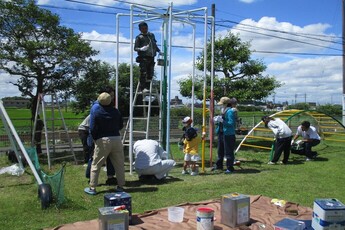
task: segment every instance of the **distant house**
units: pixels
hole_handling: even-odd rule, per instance
[[[182,107],[184,106],[182,102],[182,99],[178,99],[180,98],[178,96],[174,96],[176,97],[170,100],[170,106],[173,107]]]
[[[4,107],[8,107],[23,108],[28,108],[30,103],[30,100],[28,99],[8,99],[4,98],[6,99],[2,99]]]

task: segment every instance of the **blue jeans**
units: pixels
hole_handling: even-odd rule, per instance
[[[234,154],[235,143],[236,141],[235,135],[223,135],[223,133],[219,133],[218,136],[218,149],[217,153],[218,155],[216,164],[216,168],[219,169],[223,169],[223,163],[224,155],[226,158],[226,168],[231,171],[235,171],[234,170],[233,164],[235,159]]]
[[[227,170],[234,171],[234,169],[233,164],[235,159],[234,152],[235,144],[236,140],[235,135],[224,135],[224,149],[226,160],[226,164]]]

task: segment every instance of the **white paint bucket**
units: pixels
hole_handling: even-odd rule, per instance
[[[197,230],[214,230],[214,211],[212,208],[206,207],[201,207],[199,208],[198,208],[196,213],[197,217]]]

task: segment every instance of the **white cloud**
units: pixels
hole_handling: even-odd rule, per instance
[[[251,45],[251,49],[255,51],[269,51],[274,53],[253,53],[255,57],[262,59],[267,66],[266,74],[274,76],[285,85],[276,90],[275,101],[289,101],[306,102],[330,103],[330,92],[334,95],[340,95],[333,98],[340,98],[341,90],[342,68],[341,57],[337,56],[322,56],[322,53],[327,53],[327,47],[332,47],[332,43],[335,36],[326,32],[330,25],[321,23],[306,25],[302,27],[294,25],[288,22],[279,22],[275,17],[263,17],[257,21],[250,19],[243,20],[231,31],[239,35],[243,41],[249,41]],[[304,56],[290,53],[320,53],[321,55]],[[337,100],[336,103],[341,103],[341,100]],[[273,99],[272,95],[269,99]]]
[[[247,3],[253,3],[257,0],[239,0],[240,2]]]
[[[16,82],[18,78],[19,77],[14,76],[10,76],[10,75],[1,71],[0,72],[0,79],[1,77],[0,86],[0,98],[6,97],[19,96],[21,95],[20,91],[19,91],[17,86],[15,86],[9,82]]]
[[[321,50],[330,45],[332,41],[331,39],[319,39],[328,34],[324,33],[331,25],[318,23],[316,24],[308,25],[304,27],[297,26],[287,22],[279,22],[275,17],[263,17],[257,22],[251,19],[246,19],[242,21],[232,29],[233,34],[239,33],[243,41],[250,41],[253,49],[257,50],[285,52],[308,52]],[[318,34],[317,37],[310,35],[312,34]]]

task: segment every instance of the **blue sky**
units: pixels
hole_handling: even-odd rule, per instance
[[[62,24],[82,33],[84,38],[89,40],[94,48],[100,51],[98,58],[115,65],[116,51],[115,17],[116,13],[129,13],[129,5],[124,2],[141,4],[156,7],[156,9],[167,8],[169,3],[173,1],[173,9],[177,11],[197,9],[207,6],[209,15],[211,15],[211,6],[214,2],[216,9],[216,36],[224,36],[230,31],[239,35],[242,41],[250,41],[253,52],[253,58],[262,60],[267,67],[265,74],[273,75],[284,85],[277,89],[275,95],[267,98],[276,102],[288,101],[289,104],[297,102],[315,102],[319,104],[332,103],[341,104],[342,92],[342,48],[341,44],[342,28],[341,0],[195,0],[162,1],[154,0],[86,0],[82,1],[72,0],[37,0],[39,5],[60,15]],[[177,81],[188,76],[192,71],[192,54],[190,49],[173,47],[172,54],[172,74],[171,97],[179,96]],[[192,30],[190,26],[174,22],[172,41],[174,46],[192,46]],[[2,73],[0,77],[0,98],[7,96],[19,96],[20,94],[16,87],[10,86],[8,82],[10,78],[7,74]],[[121,17],[120,22],[120,41],[129,42],[129,17]],[[155,34],[159,44],[161,36],[160,28],[161,20],[149,22],[149,30]],[[123,43],[120,47],[120,62],[129,62],[130,46]],[[196,23],[196,47],[203,47],[203,24]],[[157,76],[160,77],[160,68],[156,67]],[[139,32],[135,25],[134,36]],[[197,50],[195,54],[199,55],[202,50]]]

